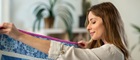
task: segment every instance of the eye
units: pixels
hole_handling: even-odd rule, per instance
[[[91,23],[94,24],[97,22],[95,21],[93,22]]]

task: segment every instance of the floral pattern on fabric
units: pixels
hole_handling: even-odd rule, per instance
[[[4,51],[17,53],[29,56],[38,58],[47,59],[48,59],[48,55],[40,51],[25,44],[19,41],[15,40],[12,38],[4,34],[0,34],[0,50]],[[73,46],[78,47],[76,44],[72,44],[63,42],[61,43],[68,46]],[[46,38],[42,38],[46,40],[50,40],[52,39]],[[43,37],[36,36],[35,37],[41,38]]]

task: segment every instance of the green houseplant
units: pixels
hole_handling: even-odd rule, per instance
[[[136,26],[137,25],[132,24],[132,28],[133,26],[137,31],[139,35],[139,41],[135,44],[133,45],[130,51],[132,52],[137,46],[140,46],[140,27]],[[140,51],[140,48],[139,49]]]
[[[72,39],[72,27],[73,17],[71,11],[68,9],[71,8],[73,10],[75,10],[73,5],[67,2],[63,2],[60,0],[49,0],[49,5],[45,4],[47,3],[41,2],[36,3],[37,5],[34,10],[33,12],[36,17],[36,21],[35,19],[33,26],[33,31],[36,31],[36,27],[37,25],[37,30],[40,30],[41,21],[44,20],[45,24],[48,24],[44,26],[46,27],[44,28],[52,28],[52,27],[54,23],[55,17],[58,16],[62,19],[66,27],[66,33],[68,33],[69,39]],[[43,11],[47,11],[49,13],[47,17],[44,18],[44,15],[47,15],[43,13],[45,12]],[[55,10],[53,9],[57,6],[55,5],[57,5],[58,7],[60,7]],[[60,4],[64,4],[68,6],[69,6],[69,8],[65,6],[64,6]],[[57,14],[53,14],[56,13],[57,12]]]
[[[37,5],[36,6],[33,11],[34,16],[35,14],[36,20],[34,22],[33,27],[33,31],[36,31],[36,27],[37,25],[37,30],[40,30],[41,21],[43,20],[45,21],[43,22],[48,25],[45,25],[45,28],[51,28],[53,24],[54,20],[54,16],[53,11],[54,6],[57,4],[57,0],[51,1],[53,0],[49,0],[49,5],[45,4],[47,3],[42,2],[38,2],[33,5]],[[45,13],[44,15],[43,12],[47,11],[49,16],[48,15],[45,19],[44,17]],[[48,23],[46,23],[46,22],[47,22]],[[51,25],[50,26],[50,24],[51,24]]]

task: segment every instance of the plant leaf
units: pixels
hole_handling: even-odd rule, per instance
[[[61,17],[64,22],[66,26],[68,34],[69,34],[69,38],[72,39],[72,19],[73,19],[72,15],[68,9],[63,7],[63,8],[58,9],[59,13],[58,13],[60,17],[60,19]]]
[[[35,28],[37,24],[36,24],[38,20],[36,19],[33,24],[33,31],[35,31]]]
[[[52,1],[54,0],[49,0],[50,4],[50,10],[52,11],[57,2],[58,1],[60,0],[56,0]]]
[[[140,44],[135,44],[135,46],[134,44],[130,50],[132,52],[137,46],[138,45]]]
[[[49,10],[50,8],[46,3],[42,2],[38,2],[34,4],[32,4],[36,6],[33,12],[35,14],[36,13],[41,9]]]
[[[33,14],[36,16],[36,20],[34,21],[34,24],[33,24],[33,31],[35,31],[36,25],[37,25],[37,29],[40,30],[41,19],[43,18],[43,14],[42,14],[45,10],[48,10],[49,11],[50,9],[49,6],[46,3],[43,3],[43,2],[38,2],[32,5],[36,5],[36,6],[33,12]],[[37,20],[37,21],[36,20]],[[38,23],[38,24],[37,24]]]
[[[131,24],[133,28],[134,27],[140,34],[140,27],[137,26],[133,24]]]
[[[41,19],[37,21],[39,21],[38,24],[38,32],[40,29],[41,24],[41,20]]]
[[[71,10],[67,10],[69,9],[63,6],[59,6],[61,7],[57,10],[60,12],[58,12],[61,16],[61,14],[65,14],[68,15],[67,18],[69,22],[69,23],[73,23],[73,16],[71,12],[69,11]],[[69,20],[68,18],[69,16]]]
[[[61,15],[61,17],[65,24],[67,29],[66,30],[68,33],[70,41],[72,38],[72,23],[71,25],[68,23],[66,17],[65,19],[66,15]]]
[[[73,8],[71,9],[75,10],[75,7],[71,4],[67,2],[62,2],[65,4],[69,6],[71,7],[69,8]]]

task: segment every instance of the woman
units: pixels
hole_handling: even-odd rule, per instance
[[[54,59],[57,60],[128,60],[129,56],[128,49],[127,51],[126,44],[127,46],[126,42],[125,44],[126,40],[123,25],[123,23],[119,14],[119,13],[113,4],[109,2],[105,2],[93,6],[88,10],[87,15],[86,26],[88,31],[89,31],[91,38],[91,40],[84,46],[83,46],[80,44],[84,42],[79,42],[79,46],[85,47],[87,49],[77,48],[66,46],[64,45],[59,42],[53,41],[44,40],[37,38],[31,36],[23,33],[19,31],[15,27],[12,23],[4,23],[0,25],[0,27],[3,27],[3,29],[0,29],[0,33],[2,34],[6,34],[17,40],[18,40],[39,50],[45,53],[49,54],[49,57]]]

